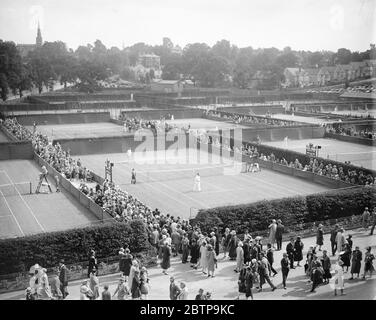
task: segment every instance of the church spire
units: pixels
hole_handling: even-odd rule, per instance
[[[41,34],[39,20],[38,21],[38,27],[36,41],[36,45],[38,46],[42,46],[43,42]]]

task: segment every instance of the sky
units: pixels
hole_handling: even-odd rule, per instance
[[[37,23],[39,19],[44,41],[64,41],[69,48],[75,49],[80,45],[85,45],[99,39],[109,48],[114,45],[120,48],[130,46],[138,42],[154,45],[162,44],[163,37],[168,37],[183,48],[187,43],[204,42],[211,46],[223,38],[240,47],[266,48],[273,47],[280,49],[289,46],[295,50],[319,51],[324,50],[336,51],[344,47],[354,51],[366,51],[371,43],[376,43],[376,0],[184,0],[9,0],[0,0],[0,39],[17,43],[35,43]]]

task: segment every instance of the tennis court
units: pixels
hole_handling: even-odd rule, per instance
[[[113,136],[121,136],[126,135],[123,126],[118,125],[110,122],[99,122],[97,123],[91,123],[69,124],[38,125],[37,130],[41,133],[48,136],[52,140],[64,139],[81,138],[93,138]],[[30,131],[34,131],[32,126],[26,126]]]
[[[368,146],[331,139],[323,139],[312,139],[292,140],[288,139],[287,145],[285,141],[280,141],[264,142],[264,144],[280,148],[291,150],[302,153],[306,153],[306,144],[311,143],[321,146],[318,156],[341,162],[348,161],[355,165],[370,169],[376,169],[376,147]]]
[[[295,121],[302,122],[310,124],[325,124],[337,122],[337,120],[333,119],[325,119],[312,116],[308,117],[294,115],[288,114],[273,114],[272,117],[274,119],[278,119],[290,121]]]
[[[0,143],[3,142],[8,142],[10,141],[6,135],[0,130]]]
[[[90,169],[104,177],[104,165],[107,158],[114,163],[113,172],[113,179],[116,184],[145,203],[152,208],[158,208],[164,213],[187,218],[194,216],[198,209],[253,202],[265,199],[273,199],[292,196],[310,194],[328,190],[327,187],[289,176],[266,170],[253,173],[240,173],[239,167],[234,165],[231,161],[221,159],[218,155],[208,153],[201,151],[199,156],[194,152],[183,149],[177,154],[172,151],[167,152],[163,151],[143,153],[134,153],[130,159],[126,153],[89,155],[79,156],[83,163]],[[201,192],[193,192],[194,177],[198,171],[201,176]],[[137,184],[130,185],[131,171],[135,167],[137,178]]]
[[[48,194],[44,193],[38,194],[34,194],[39,177],[39,173],[40,169],[34,161],[26,160],[12,160],[8,161],[0,161],[0,238],[8,238],[29,235],[44,232],[63,230],[81,226],[86,226],[94,223],[98,220],[94,215],[79,203],[69,194],[63,190],[59,193],[54,192]],[[55,191],[54,183],[51,183],[52,190]],[[30,195],[30,181],[32,186]]]
[[[248,128],[250,127],[234,124],[233,122],[229,121],[223,122],[225,121],[218,121],[200,118],[186,118],[188,119],[183,119],[167,120],[166,122],[173,126],[177,126],[179,128],[187,128],[189,124],[192,130],[193,129],[198,129],[213,130],[216,128],[221,129],[244,128]]]

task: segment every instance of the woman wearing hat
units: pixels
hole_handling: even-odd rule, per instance
[[[243,243],[240,241],[239,240],[238,246],[236,250],[236,269],[233,271],[238,272],[240,272],[243,266],[244,262],[244,256]]]
[[[200,249],[200,260],[199,262],[200,266],[202,269],[203,274],[206,274],[207,266],[207,245],[205,241],[204,240],[201,244]]]
[[[39,270],[40,274],[40,287],[38,293],[39,299],[46,300],[50,300],[52,297],[50,289],[48,277],[46,272],[48,271],[44,268],[43,268]]]
[[[321,247],[323,244],[324,237],[323,234],[323,225],[321,224],[319,224],[316,236],[316,250],[318,245],[319,249],[319,251],[321,251]]]
[[[166,242],[165,242],[163,247],[162,250],[162,259],[161,266],[163,270],[162,272],[167,275],[167,271],[170,267],[170,260],[171,254],[172,254],[170,245]]]
[[[341,295],[344,295],[344,279],[343,262],[342,260],[338,260],[335,266],[334,265],[335,275],[333,278],[335,290],[334,288],[334,293],[335,297],[337,295],[337,291],[338,289],[341,290]]]
[[[371,252],[371,248],[370,246],[366,248],[366,251],[364,260],[365,264],[364,269],[364,274],[362,279],[365,280],[366,275],[369,271],[370,274],[370,277],[372,277],[372,274],[374,270],[373,261],[375,258],[373,254]]]
[[[237,238],[235,230],[232,230],[231,232],[231,236],[228,247],[229,256],[230,260],[235,260],[237,255],[236,250],[237,250],[238,242],[238,238]]]
[[[200,247],[195,239],[192,239],[192,242],[190,248],[191,260],[190,258],[191,267],[195,269],[197,269],[197,266],[200,253]]]
[[[206,257],[207,259],[208,277],[210,277],[210,275],[213,279],[214,275],[215,267],[217,259],[216,260],[216,255],[212,245],[208,244],[210,245],[207,245],[207,253]]]
[[[229,244],[231,237],[230,230],[229,228],[225,228],[225,232],[222,238],[222,245],[224,254],[224,258],[225,260],[228,250]]]
[[[90,275],[90,282],[89,280],[90,285],[90,289],[93,293],[93,296],[92,300],[94,300],[98,299],[100,295],[99,290],[99,280],[97,276],[96,275],[96,270],[94,267]]]
[[[294,259],[292,260],[297,261],[297,267],[301,266],[299,262],[303,260],[303,251],[304,245],[302,241],[300,236],[297,236],[297,237],[294,243],[294,254],[293,252]]]
[[[134,276],[133,277],[133,281],[131,285],[131,289],[132,299],[134,300],[138,300],[141,298],[141,294],[140,285],[141,285],[140,280],[140,276],[139,278],[140,273],[139,270],[135,270]]]
[[[93,293],[90,288],[88,284],[89,282],[89,280],[85,279],[82,283],[80,289],[80,300],[91,300],[93,296]]]
[[[353,275],[356,274],[357,274],[357,278],[359,278],[359,273],[360,275],[362,256],[362,252],[360,251],[358,246],[356,246],[354,251],[352,253],[352,257],[351,274],[351,278],[349,278],[349,280],[353,280]]]

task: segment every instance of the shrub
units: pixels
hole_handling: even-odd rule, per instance
[[[360,187],[341,190],[330,191],[325,193],[266,201],[261,201],[254,203],[241,205],[221,207],[200,210],[195,218],[191,220],[191,224],[198,224],[203,231],[210,231],[215,225],[221,229],[227,227],[241,233],[247,228],[252,232],[266,230],[272,219],[281,219],[286,227],[295,226],[308,223],[358,215],[362,213],[365,206],[371,207],[376,206],[375,189],[367,187]]]
[[[46,233],[12,239],[0,240],[0,274],[7,274],[27,271],[30,267],[36,263],[48,268],[58,265],[60,259],[64,259],[66,264],[72,264],[87,261],[90,249],[94,249],[99,260],[112,256],[116,256],[119,248],[127,244],[133,254],[141,254],[144,260],[149,261],[148,255],[153,253],[148,240],[148,233],[142,220],[134,220],[129,223],[104,224],[103,225],[57,232]]]

